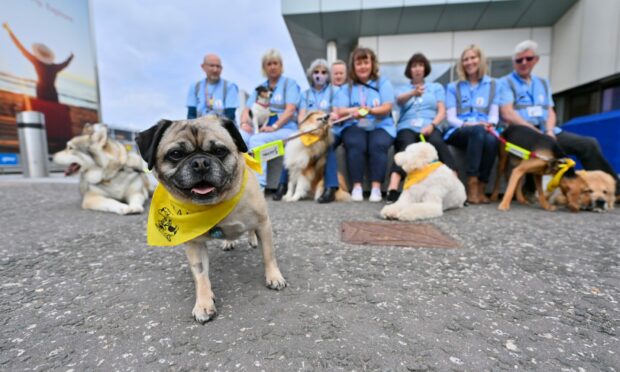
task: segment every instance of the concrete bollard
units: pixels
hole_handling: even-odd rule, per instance
[[[49,177],[48,156],[48,147],[45,126],[45,119],[42,113],[35,111],[24,111],[17,114],[17,125],[20,150],[20,154],[23,176],[28,178],[39,177]]]

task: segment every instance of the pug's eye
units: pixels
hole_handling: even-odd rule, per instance
[[[608,194],[608,191],[607,190],[603,190],[603,194],[606,195]]]
[[[181,160],[184,156],[185,154],[180,150],[173,150],[169,152],[168,152],[166,156],[169,159],[173,161],[177,161]]]
[[[219,158],[223,158],[227,156],[229,152],[227,148],[225,147],[217,147],[212,150],[212,154]]]

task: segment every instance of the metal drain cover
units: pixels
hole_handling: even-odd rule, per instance
[[[411,247],[450,248],[457,248],[461,245],[459,243],[443,233],[431,224],[420,223],[386,222],[346,221],[341,224],[341,240],[346,243],[361,245],[402,246]]]

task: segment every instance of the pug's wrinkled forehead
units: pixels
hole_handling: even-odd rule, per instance
[[[185,120],[176,122],[165,132],[157,152],[159,153],[168,151],[172,147],[179,146],[184,148],[188,152],[199,150],[208,151],[214,147],[221,146],[232,149],[237,147],[229,133],[220,123],[220,119],[214,116],[207,116],[192,120]]]
[[[206,150],[217,145],[232,149],[236,149],[240,152],[247,152],[247,147],[234,123],[228,119],[216,116],[205,116],[197,119],[173,121],[163,119],[149,129],[139,133],[136,139],[141,155],[148,165],[148,170],[152,169],[159,155],[170,149],[170,146],[178,146],[182,143],[189,153],[197,149]]]

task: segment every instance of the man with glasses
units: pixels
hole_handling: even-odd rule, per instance
[[[222,115],[234,121],[235,119],[235,111],[239,105],[238,96],[238,88],[236,84],[227,81],[221,78],[222,66],[220,58],[214,54],[206,54],[201,66],[207,77],[190,86],[187,98],[187,105],[188,109],[187,118],[191,119],[210,114]]]
[[[620,194],[620,185],[617,174],[601,152],[600,146],[595,138],[583,136],[564,131],[556,126],[556,116],[551,88],[548,81],[532,74],[532,71],[539,60],[537,53],[537,42],[527,40],[517,44],[513,57],[513,72],[501,78],[500,101],[500,110],[502,119],[510,125],[522,125],[531,127],[556,139],[558,143],[566,153],[577,157],[586,170],[601,170],[611,175],[617,182],[616,196]]]

